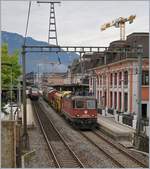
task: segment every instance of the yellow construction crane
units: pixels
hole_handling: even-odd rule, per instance
[[[116,19],[111,22],[106,23],[101,26],[101,31],[103,31],[110,27],[115,26],[116,28],[120,28],[120,40],[125,40],[125,23],[128,22],[129,22],[129,24],[133,23],[133,21],[136,17],[136,15],[130,15],[128,18],[120,17]]]

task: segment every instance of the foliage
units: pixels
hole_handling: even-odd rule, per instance
[[[21,74],[21,66],[19,64],[19,55],[18,51],[15,51],[11,56],[8,52],[8,45],[6,44],[2,44],[1,51],[2,55],[1,56],[1,83],[2,91],[4,87],[6,89],[10,88],[11,84],[11,78],[12,80],[12,84],[14,88],[18,83],[18,78]]]

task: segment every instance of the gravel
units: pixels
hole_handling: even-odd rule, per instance
[[[41,132],[39,125],[36,119],[37,118],[34,118],[35,120],[36,127],[32,129],[29,129],[28,132],[29,136],[30,150],[35,150],[35,154],[33,155],[32,156],[29,161],[25,167],[28,168],[51,168],[55,167],[53,161],[53,160],[49,151],[43,135]]]
[[[65,139],[71,147],[76,154],[80,159],[81,161],[85,166],[85,167],[100,168],[112,168],[117,166],[94,146],[90,143],[77,131],[71,127],[72,126],[68,124],[66,120],[65,120],[56,113],[41,97],[39,101],[43,107],[46,111],[45,112],[48,116],[54,123],[58,130],[61,132]]]
[[[76,130],[63,118],[57,113],[41,98],[40,97],[39,102],[44,109],[47,115],[53,122],[57,128],[62,134],[65,139],[68,143],[72,149],[79,158],[86,168],[116,168],[117,166],[94,146],[90,143]],[[144,163],[148,163],[149,161],[149,160],[148,156],[142,154],[131,150],[131,153],[138,159],[144,162]],[[52,168],[52,164],[49,159],[49,163],[44,166],[44,164],[38,164],[32,167],[39,167],[37,168],[43,167],[47,168],[47,165],[50,165]],[[45,145],[45,150],[48,155],[48,153],[46,149],[47,146]],[[39,152],[37,155],[40,154]]]

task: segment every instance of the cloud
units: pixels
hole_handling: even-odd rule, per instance
[[[127,17],[132,14],[138,15],[134,22],[130,26],[127,22],[126,27],[126,34],[128,35],[129,33],[142,31],[149,31],[149,7],[147,1],[75,1],[63,1],[61,6],[56,5],[56,16],[58,36],[59,43],[63,45],[82,45],[80,44],[89,45],[105,45],[112,40],[116,40],[119,39],[119,29],[112,27],[103,32],[100,31],[100,25],[113,20],[121,16]],[[6,1],[7,2],[2,1],[2,30],[19,33],[24,35],[27,16],[28,6],[28,2]],[[49,9],[49,5],[43,4],[39,6],[36,2],[32,2],[31,12],[29,24],[28,35],[38,40],[47,41],[48,37],[48,29]]]

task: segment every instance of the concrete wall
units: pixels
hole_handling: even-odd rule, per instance
[[[1,168],[15,168],[16,166],[16,126],[15,121],[2,121],[1,124]]]

